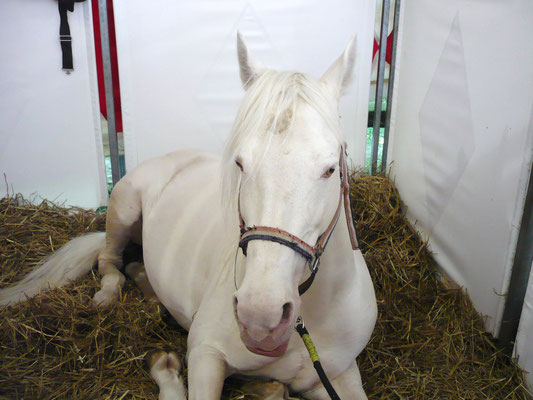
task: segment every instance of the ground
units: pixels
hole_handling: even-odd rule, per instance
[[[529,399],[520,371],[483,327],[483,319],[474,310],[467,296],[460,289],[447,289],[442,284],[427,246],[404,216],[399,196],[391,180],[381,177],[353,177],[351,195],[360,244],[375,284],[379,310],[379,318],[370,343],[358,359],[368,399]],[[175,350],[183,358],[187,335],[160,306],[144,301],[141,292],[128,279],[119,302],[107,309],[96,309],[88,302],[100,284],[98,274],[94,271],[88,276],[65,288],[53,290],[17,306],[0,309],[0,398],[53,399],[155,399],[158,389],[149,375],[144,360],[145,355],[156,349]],[[105,215],[77,209],[66,209],[45,201],[38,205],[30,205],[18,195],[0,200],[0,287],[14,282],[48,254],[71,238],[85,232],[103,230]],[[241,381],[229,379],[224,388],[224,399],[253,399]],[[126,257],[131,260],[139,256],[134,248]]]

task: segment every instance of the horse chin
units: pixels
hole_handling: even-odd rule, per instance
[[[251,352],[255,354],[271,357],[279,357],[285,354],[286,351],[288,347],[289,342],[289,338],[287,340],[277,347],[271,350],[265,350],[260,348],[249,346],[245,344],[246,348]]]
[[[241,341],[249,351],[255,354],[271,357],[279,357],[284,355],[287,350],[290,339],[292,335],[292,328],[288,328],[282,335],[275,339],[270,336],[258,341],[250,337],[246,329],[239,322]]]

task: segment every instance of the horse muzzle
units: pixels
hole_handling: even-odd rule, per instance
[[[258,317],[260,314],[250,312],[246,307],[240,307],[235,296],[234,303],[234,313],[239,329],[242,342],[248,350],[256,354],[272,357],[278,357],[282,355],[286,352],[295,321],[294,320],[294,306],[292,302],[284,304],[282,316],[272,319],[270,318],[266,319]],[[272,320],[277,320],[277,323],[273,323]]]

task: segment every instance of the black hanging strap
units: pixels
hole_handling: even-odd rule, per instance
[[[74,1],[79,2],[85,0],[58,0],[58,6],[60,18],[60,28],[59,33],[60,37],[60,41],[62,52],[62,69],[68,74],[74,70],[73,66],[72,45],[72,38],[70,32],[70,28],[68,22],[67,10],[71,12],[74,10]]]

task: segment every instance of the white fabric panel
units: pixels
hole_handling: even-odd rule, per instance
[[[497,335],[505,299],[501,294],[506,292],[523,204],[531,154],[533,134],[529,130],[533,107],[533,49],[530,42],[533,32],[533,3],[528,0],[477,2],[456,0],[434,2],[412,0],[403,2],[401,42],[393,124],[389,158],[392,162],[392,170],[402,197],[408,208],[408,215],[428,239],[439,265],[458,283],[466,289],[478,311],[487,317],[487,328]]]
[[[351,157],[356,164],[363,166],[375,7],[375,0],[339,0],[328,2],[313,0],[287,2],[279,0],[263,1],[230,0],[222,2],[200,0],[195,2],[160,0],[156,4],[142,0],[117,0],[114,2],[125,137],[126,164],[128,169],[145,159],[177,149],[194,147],[221,153],[243,94],[239,78],[236,54],[236,30],[241,31],[252,53],[267,66],[278,69],[296,69],[319,77],[341,53],[353,35],[358,33],[358,53],[354,83],[341,104],[341,114]]]
[[[1,0],[0,8],[0,99],[0,173],[5,174],[10,190],[34,197],[35,202],[43,198],[83,207],[96,207],[106,201],[106,193],[98,110],[92,22],[89,3],[76,3],[74,12],[68,14],[73,43],[74,72],[67,76],[61,69],[61,51],[59,41],[59,16],[57,2],[48,0],[23,1],[17,0]]]
[[[529,278],[528,285],[523,307],[515,345],[515,356],[518,357],[518,363],[523,370],[527,372],[526,380],[531,391],[533,388],[533,264],[532,266]]]

